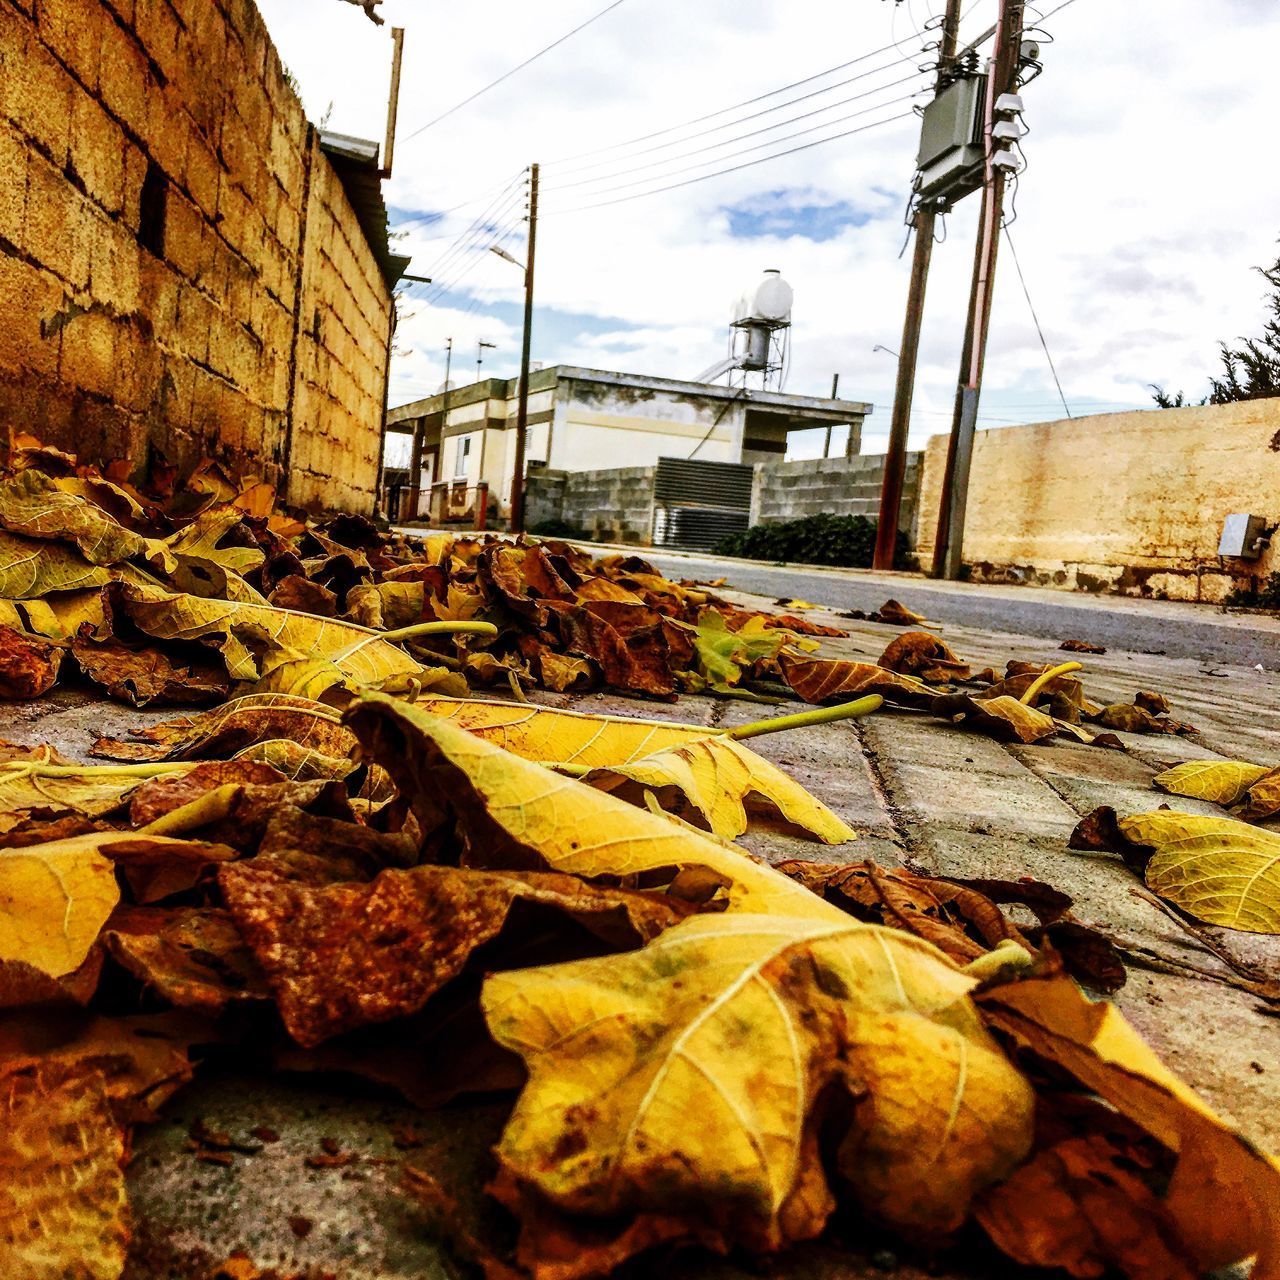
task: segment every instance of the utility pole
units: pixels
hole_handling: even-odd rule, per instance
[[[539,163],[533,163],[530,168],[529,227],[525,269],[525,295],[522,349],[515,446],[514,468],[510,504],[510,519],[511,531],[518,534],[524,532],[525,462],[528,413],[529,383],[534,290],[534,278],[538,211],[539,175]]]
[[[1001,95],[1015,93],[1021,58],[1025,0],[1002,0],[995,30],[985,110],[983,195],[959,381],[942,487],[933,554],[932,576],[955,580],[960,576],[968,486],[989,327],[1006,173],[994,163],[996,104]]]
[[[824,448],[823,456],[824,460],[829,457],[832,438],[832,426],[828,424],[825,431]],[[833,401],[837,399],[839,383],[839,372],[833,374],[831,393],[829,398]]]
[[[486,349],[496,349],[496,344],[481,340],[477,344],[477,360],[476,364],[477,372],[476,376],[477,384],[482,380],[481,373],[483,358],[483,351]]]
[[[936,199],[920,199],[913,212],[915,241],[907,307],[901,344],[889,440],[886,454],[873,566],[877,570],[893,569],[900,514],[907,445],[927,282],[935,237],[935,225],[940,202]],[[955,59],[960,15],[960,0],[947,0],[940,40],[935,90],[941,91],[949,81]]]
[[[383,152],[383,165],[380,171],[380,176],[385,179],[391,176],[394,153],[400,89],[404,33],[404,28],[394,27],[391,32],[393,43],[393,56],[385,141]]]

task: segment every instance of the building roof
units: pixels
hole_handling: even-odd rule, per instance
[[[390,252],[387,209],[382,192],[382,177],[379,162],[379,145],[373,141],[322,129],[318,131],[320,147],[332,164],[341,182],[388,287],[394,286],[409,266],[411,258]]]
[[[583,382],[667,393],[674,396],[696,396],[706,399],[743,399],[749,404],[786,411],[804,410],[819,413],[832,422],[860,419],[871,413],[875,405],[867,402],[796,395],[784,392],[733,387],[720,384],[615,372],[564,365],[557,365],[530,373],[530,392],[538,392],[563,382]],[[489,378],[469,385],[449,389],[450,407],[456,407],[488,398],[509,399],[518,391],[518,379]],[[387,425],[442,412],[444,399],[443,392],[390,409]]]

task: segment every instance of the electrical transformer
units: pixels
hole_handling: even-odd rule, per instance
[[[917,165],[919,176],[918,194],[921,199],[937,201],[949,206],[982,186],[984,156],[983,131],[987,77],[982,74],[963,76],[943,90],[924,108]]]

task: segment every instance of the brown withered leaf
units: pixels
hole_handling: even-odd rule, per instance
[[[125,1135],[112,1113],[101,1076],[90,1068],[68,1071],[52,1064],[11,1072],[0,1065],[0,1270],[18,1280],[61,1280],[73,1276],[89,1280],[116,1280],[124,1266],[129,1235],[124,1177]]]
[[[32,965],[17,961],[0,961],[0,1011],[34,1006],[63,1005],[85,1007],[96,992],[103,964],[103,950],[95,944],[79,967],[55,979]]]
[[[286,694],[250,694],[196,715],[184,716],[133,732],[131,741],[100,739],[93,744],[92,755],[113,759],[147,761],[211,758],[230,755],[266,740],[287,738],[299,746],[335,757],[349,756],[356,746],[355,737],[336,721],[334,709],[308,699]]]
[[[799,697],[809,703],[820,703],[832,700],[849,700],[869,694],[879,694],[889,703],[915,707],[929,707],[935,696],[934,691],[921,681],[892,672],[873,664],[803,655],[784,649],[778,658],[784,680]]]
[[[132,975],[175,1007],[212,1015],[220,1013],[228,1004],[272,998],[260,970],[227,912],[216,908],[119,906],[103,928],[102,940],[110,955]]]
[[[1158,1059],[1111,1002],[1090,1002],[1069,978],[1047,977],[994,985],[977,996],[986,1020],[1026,1052],[1064,1072],[1158,1142],[1177,1161],[1159,1199],[1165,1216],[1192,1252],[1199,1270],[1211,1270],[1255,1256],[1254,1277],[1280,1275],[1280,1168],[1232,1124],[1218,1116]]]
[[[222,665],[197,654],[181,659],[157,645],[139,647],[126,644],[114,638],[99,639],[92,635],[81,633],[72,640],[71,651],[82,671],[94,682],[103,686],[110,696],[142,706],[158,701],[164,703],[206,703],[222,701],[230,691],[231,683]]]
[[[1113,704],[1103,708],[1098,714],[1085,717],[1108,729],[1139,734],[1176,734],[1180,736],[1196,735],[1200,731],[1191,726],[1153,713],[1142,706],[1134,704]]]
[[[1196,1280],[1203,1273],[1129,1151],[1105,1134],[1066,1138],[1038,1152],[1006,1181],[985,1194],[975,1205],[975,1217],[1001,1251],[1023,1265],[1061,1269],[1072,1277],[1090,1278],[1116,1272],[1132,1280]]]
[[[1164,695],[1157,692],[1143,690],[1137,692],[1134,697],[1133,703],[1155,716],[1168,714],[1171,709],[1170,703]]]
[[[120,1017],[99,1016],[77,1010],[46,1010],[38,1017],[10,1017],[0,1021],[0,1074],[45,1069],[73,1074],[93,1070],[100,1078],[115,1118],[121,1125],[154,1121],[158,1108],[193,1076],[189,1053],[191,1045],[216,1040],[206,1020],[180,1012]]]
[[[238,850],[226,844],[145,834],[122,832],[103,845],[102,852],[116,864],[129,886],[135,900],[142,904],[153,903],[195,887],[213,866],[237,857]]]
[[[894,639],[887,647],[876,663],[883,668],[905,675],[916,677],[930,684],[944,684],[968,679],[971,673],[969,665],[959,659],[941,639],[926,632],[910,631]]]
[[[289,609],[333,618],[338,613],[338,597],[333,591],[303,575],[293,574],[284,577],[268,597],[271,604],[279,608]],[[372,625],[382,625],[380,620]]]
[[[939,717],[1003,740],[1033,743],[1055,735],[1060,728],[1051,716],[1025,705],[1012,696],[984,697],[979,698],[956,694],[935,697],[932,706],[933,713]]]
[[[554,623],[559,629],[562,645],[568,654],[592,659],[598,666],[606,684],[619,689],[665,699],[674,698],[676,686],[670,657],[671,651],[661,615],[644,605],[632,605],[615,601],[590,601],[584,606],[560,606],[554,610]]]
[[[253,862],[223,867],[219,882],[231,913],[266,975],[288,1032],[306,1048],[354,1028],[412,1014],[460,973],[473,951],[499,934],[517,902],[551,908],[588,927],[614,946],[624,947],[649,940],[686,913],[666,898],[625,890],[595,888],[569,876],[547,873],[488,872],[433,866],[385,870],[370,884],[342,883],[318,887],[290,882]]]
[[[1066,639],[1059,645],[1059,649],[1063,651],[1099,655],[1107,653],[1106,647],[1078,639]]]
[[[229,784],[270,784],[287,781],[283,775],[268,765],[245,760],[211,761],[198,764],[184,772],[165,775],[145,781],[134,790],[129,800],[129,819],[132,826],[142,827],[198,798],[216,787]]]
[[[892,598],[884,602],[877,611],[870,615],[870,620],[890,625],[903,626],[916,626],[926,621],[924,615],[914,613],[899,602]]]
[[[34,699],[48,691],[57,681],[60,664],[65,651],[63,647],[9,626],[0,625],[0,699]]]

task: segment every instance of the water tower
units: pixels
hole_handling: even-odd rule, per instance
[[[736,301],[730,327],[728,356],[703,372],[696,380],[700,382],[711,382],[728,373],[731,385],[746,386],[749,374],[760,374],[762,389],[780,388],[785,378],[789,347],[789,335],[794,292],[777,269],[767,269],[759,282]]]

